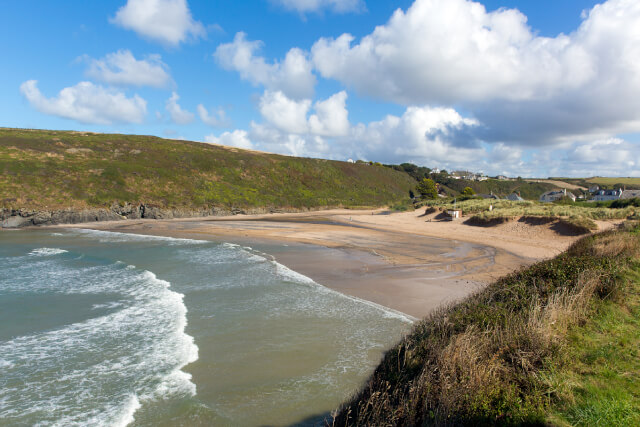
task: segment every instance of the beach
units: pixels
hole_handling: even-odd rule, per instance
[[[515,221],[489,228],[470,226],[458,221],[439,221],[434,214],[425,216],[422,210],[398,213],[381,210],[334,210],[287,214],[245,215],[167,220],[133,220],[72,225],[76,227],[109,231],[232,242],[260,248],[260,244],[269,244],[269,253],[275,260],[333,290],[387,307],[417,318],[422,318],[441,305],[458,300],[497,278],[537,261],[557,255],[579,238],[546,225],[536,225]]]

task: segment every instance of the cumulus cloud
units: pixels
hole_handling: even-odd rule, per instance
[[[215,127],[225,127],[230,125],[230,121],[227,117],[225,112],[222,108],[218,108],[218,110],[210,113],[201,103],[197,107],[198,114],[202,122],[210,126]]]
[[[232,132],[224,132],[218,137],[212,134],[205,136],[205,142],[241,148],[246,149],[252,149],[254,146],[250,139],[247,132],[243,130],[236,130]]]
[[[343,136],[348,134],[350,126],[346,104],[347,95],[346,91],[342,91],[333,95],[329,98],[323,101],[319,101],[314,104],[314,110],[317,112],[309,118],[309,124],[310,132],[317,135],[333,137],[338,136]]]
[[[364,2],[361,0],[271,0],[272,3],[279,5],[285,8],[285,9],[298,12],[302,14],[312,12],[319,12],[326,9],[338,13],[358,12],[364,9]]]
[[[500,9],[488,13],[482,4],[466,0],[416,0],[407,11],[397,10],[389,21],[358,41],[350,34],[318,40],[311,49],[312,61],[322,77],[336,79],[363,94],[406,105],[457,105],[472,113],[484,125],[474,128],[476,140],[536,146],[591,140],[617,134],[640,131],[640,66],[640,2],[626,0],[610,0],[591,9],[575,32],[554,37],[540,37],[528,27],[526,16],[514,9]]]
[[[307,114],[311,104],[310,100],[297,101],[287,98],[285,94],[279,91],[274,92],[270,91],[266,91],[260,100],[259,109],[262,116],[279,129],[289,133],[306,133],[308,129],[307,120]]]
[[[165,106],[166,111],[168,112],[172,120],[177,124],[187,124],[193,122],[194,118],[194,114],[184,109],[178,104],[179,96],[176,92],[172,92],[171,97],[166,101]]]
[[[193,19],[186,0],[128,0],[109,21],[126,29],[132,30],[141,36],[161,43],[168,46],[176,46],[190,39],[195,39],[206,36],[206,30],[202,23]]]
[[[145,59],[137,60],[129,50],[120,50],[116,52],[107,54],[104,58],[100,59],[85,58],[89,64],[86,74],[89,77],[102,82],[114,85],[129,86],[149,86],[157,88],[162,88],[168,86],[171,82],[171,78],[168,71],[168,67],[161,59],[160,55],[148,55]]]
[[[137,94],[130,98],[122,92],[97,85],[90,82],[81,82],[74,86],[62,89],[55,98],[47,98],[38,89],[36,80],[30,80],[23,83],[20,87],[20,91],[33,107],[42,113],[92,124],[133,123],[142,123],[146,114],[146,101]]]
[[[250,82],[255,85],[261,85],[272,91],[281,91],[291,98],[300,99],[312,97],[316,80],[312,72],[312,66],[307,57],[306,53],[297,48],[290,49],[282,62],[267,63],[264,57],[256,55],[262,45],[262,41],[250,41],[246,39],[246,33],[239,32],[235,36],[233,42],[219,45],[215,51],[214,56],[220,65],[225,69],[239,72],[241,78]]]

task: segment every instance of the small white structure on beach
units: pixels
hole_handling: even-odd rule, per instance
[[[453,221],[461,218],[462,216],[462,211],[460,210],[448,210],[447,213],[448,217],[449,215],[449,220]]]

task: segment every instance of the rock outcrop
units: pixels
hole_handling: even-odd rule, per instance
[[[122,206],[114,203],[109,209],[104,208],[84,209],[42,210],[20,209],[0,209],[0,228],[19,228],[31,226],[40,226],[64,224],[72,224],[105,221],[114,221],[130,219],[162,219],[185,218],[245,214],[257,214],[291,212],[299,212],[299,209],[259,208],[244,210],[235,208],[225,209],[214,207],[200,210],[180,209],[169,209],[153,205],[139,204],[126,204]]]

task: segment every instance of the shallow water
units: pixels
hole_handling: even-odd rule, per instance
[[[410,321],[401,314],[334,292],[273,261],[269,255],[251,248],[225,243],[82,230],[48,231],[0,232],[0,425],[278,425],[318,423],[367,378],[384,352],[410,328]]]

